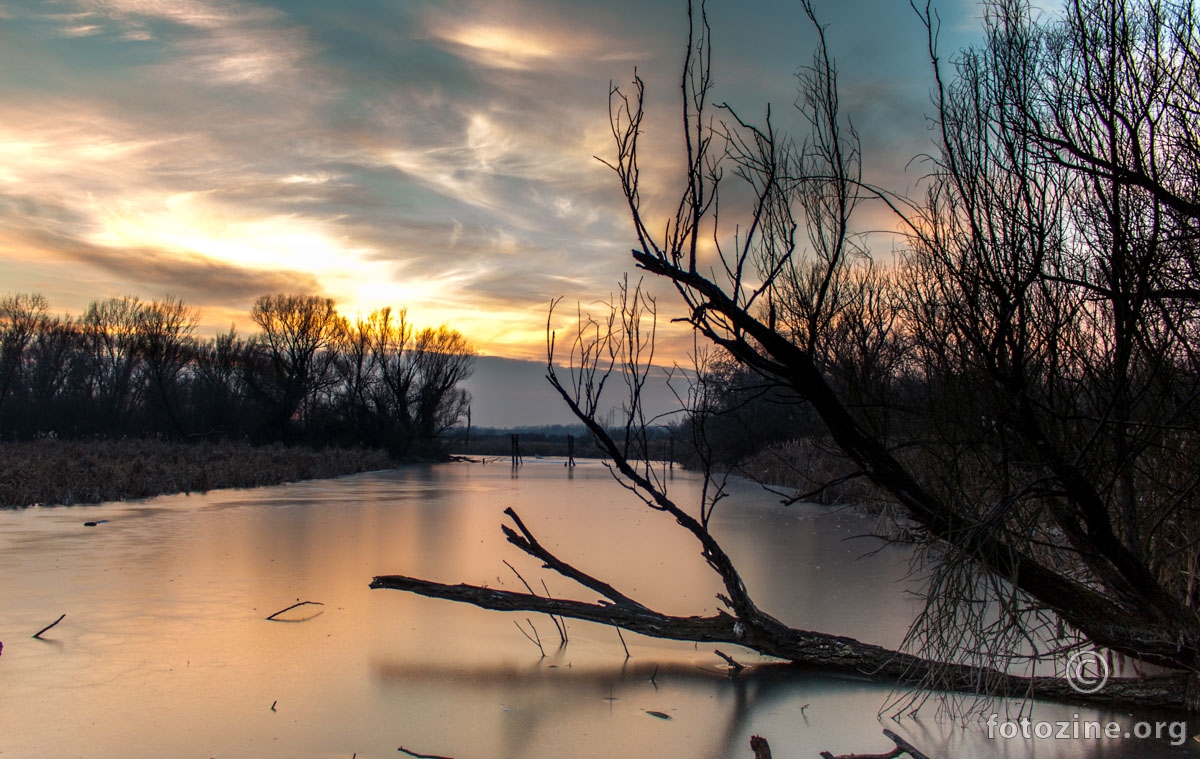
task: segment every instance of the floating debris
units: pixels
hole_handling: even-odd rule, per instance
[[[65,618],[66,614],[64,612],[60,617],[50,624],[40,630],[32,636],[35,639],[41,639],[41,635],[57,625]]]

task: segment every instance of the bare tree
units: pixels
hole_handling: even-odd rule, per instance
[[[235,327],[196,346],[193,379],[190,389],[190,401],[199,421],[197,432],[201,435],[235,437],[245,429],[244,410],[247,392],[246,382],[247,360],[250,349],[246,341],[238,336]]]
[[[194,333],[199,313],[174,296],[167,296],[161,300],[155,300],[144,306],[139,315],[138,329],[145,377],[148,405],[165,419],[172,432],[178,435],[188,434],[182,415],[180,376],[194,358]]]
[[[929,30],[940,142],[922,204],[862,184],[857,136],[838,111],[836,71],[810,3],[803,5],[819,34],[816,56],[801,72],[798,107],[812,128],[809,138],[794,144],[775,130],[769,114],[761,127],[710,103],[709,32],[702,7],[692,20],[683,73],[683,148],[687,169],[674,215],[663,224],[641,208],[639,154],[644,86],[612,91],[611,120],[617,153],[612,162],[634,223],[636,266],[674,286],[690,326],[757,376],[807,405],[838,449],[890,499],[932,571],[926,603],[901,654],[814,632],[788,629],[753,603],[732,563],[706,528],[711,501],[694,513],[674,504],[646,461],[596,421],[595,411],[613,363],[644,355],[636,338],[647,302],[636,292],[574,341],[571,380],[560,379],[550,361],[550,381],[599,441],[622,483],[693,535],[725,586],[725,610],[714,617],[671,617],[655,612],[546,551],[511,509],[508,541],[608,600],[594,604],[387,576],[372,583],[499,609],[526,609],[610,623],[662,637],[739,643],[785,659],[878,673],[906,682],[979,694],[1081,697],[1059,680],[1016,675],[1076,644],[1103,647],[1177,672],[1160,680],[1112,683],[1094,699],[1198,707],[1200,700],[1200,620],[1197,616],[1197,394],[1195,272],[1196,173],[1191,159],[1195,128],[1196,17],[1190,5],[1074,2],[1060,20],[1036,21],[1025,3],[1004,1],[988,5],[985,46],[962,53],[949,83],[937,59],[937,18],[928,6],[916,9]],[[909,233],[902,265],[884,272],[873,264],[851,218],[866,198],[888,203]],[[732,237],[719,191],[732,178],[750,189],[752,203]],[[700,240],[712,237],[718,254],[706,260]],[[916,694],[897,707],[920,704]]]
[[[474,352],[466,338],[460,333],[444,325],[437,328],[426,328],[416,334],[410,354],[413,370],[417,378],[411,401],[416,437],[421,440],[430,440],[440,435],[456,423],[465,412],[470,402],[470,395],[459,385],[471,376],[473,370]]]
[[[8,295],[0,299],[0,408],[14,388],[25,357],[26,350],[35,337],[44,327],[49,307],[45,297],[37,293]]]
[[[260,383],[258,389],[274,406],[272,423],[278,430],[286,430],[295,420],[303,425],[320,392],[329,378],[335,347],[346,327],[344,318],[338,315],[333,299],[313,295],[276,294],[261,296],[256,301],[250,315],[262,331],[259,345],[271,369],[266,377],[255,376]]]
[[[129,417],[129,412],[142,390],[138,368],[141,357],[139,325],[144,305],[137,297],[128,295],[92,302],[79,322],[89,350],[90,365],[87,378],[93,401],[100,408],[105,425],[111,429],[121,429]]]

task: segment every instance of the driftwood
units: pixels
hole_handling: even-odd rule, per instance
[[[750,746],[754,753],[754,759],[772,759],[771,751],[767,740],[757,735],[753,735],[750,739]]]
[[[885,736],[892,740],[895,746],[891,751],[881,754],[858,754],[834,755],[827,751],[820,752],[821,759],[892,759],[907,754],[914,759],[929,759],[929,757],[892,731],[884,728],[883,732]],[[766,758],[770,759],[769,750]]]
[[[614,626],[652,637],[693,642],[741,645],[769,656],[829,671],[863,675],[909,687],[919,687],[934,668],[945,675],[943,687],[965,693],[978,693],[982,683],[988,683],[998,698],[1025,698],[1032,694],[1041,699],[1112,707],[1153,705],[1184,710],[1187,679],[1186,673],[1152,678],[1110,680],[1101,692],[1081,695],[1064,679],[1052,677],[1024,677],[967,665],[946,665],[848,637],[788,627],[750,604],[743,585],[722,550],[703,529],[709,563],[725,570],[719,572],[737,600],[722,597],[728,604],[736,605],[735,613],[720,612],[711,616],[677,616],[658,613],[552,554],[539,542],[511,507],[504,511],[516,527],[502,526],[508,542],[600,596],[595,602],[545,597],[466,584],[452,585],[400,575],[375,576],[370,588],[400,590],[428,597],[468,603],[490,610],[538,612]]]
[[[57,625],[66,617],[65,613],[60,616],[60,617],[50,624],[40,630],[32,636],[35,639],[41,639],[41,635],[51,629]]]
[[[398,751],[418,759],[452,759],[454,758],[438,755],[434,755],[418,753],[401,746]]]
[[[318,605],[323,606],[323,602],[304,601],[300,601],[276,612],[265,618],[268,621],[275,621],[275,618],[286,612],[304,605]]]

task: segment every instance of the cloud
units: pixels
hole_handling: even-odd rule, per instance
[[[678,75],[686,21],[679,3],[629,0],[468,0],[393,2],[389,0],[26,0],[7,3],[0,56],[0,226],[7,252],[33,282],[39,259],[90,265],[112,282],[191,293],[199,307],[231,309],[237,300],[280,288],[322,289],[350,311],[404,305],[424,323],[450,322],[478,342],[530,356],[541,350],[546,305],[553,296],[586,302],[609,292],[629,263],[632,230],[615,176],[593,158],[613,154],[606,109],[609,81],[627,82],[636,66],[648,85],[642,137],[642,207],[657,229],[675,207],[683,153],[679,137]],[[852,53],[843,62],[844,103],[863,133],[869,156],[903,166],[912,129],[892,126],[924,108],[920,49],[901,66],[893,62],[912,34],[897,34],[908,12],[890,8],[851,24],[852,10],[828,3],[832,35]],[[760,8],[712,3],[716,85],[713,95],[758,115],[770,99],[779,125],[795,128],[793,72],[808,57],[809,31],[792,6],[767,2]]]
[[[313,52],[302,29],[286,24],[286,16],[280,11],[248,3],[195,0],[73,0],[73,12],[47,15],[47,19],[61,24],[61,33],[66,36],[96,35],[106,31],[125,41],[147,42],[154,40],[174,51],[163,57],[169,62],[164,64],[175,77],[220,84],[239,83],[264,86],[282,75],[293,73],[301,61]]]
[[[106,280],[116,280],[128,283],[128,292],[150,296],[174,293],[193,303],[240,308],[248,306],[258,295],[281,291],[320,292],[322,287],[316,277],[300,271],[276,270],[252,271],[238,265],[154,248],[110,247],[57,236],[46,230],[0,230],[0,248],[13,265],[27,266],[34,261],[46,261],[48,250],[51,259],[89,267],[106,276]]]

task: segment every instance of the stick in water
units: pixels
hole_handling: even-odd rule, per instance
[[[431,755],[418,753],[405,748],[402,746],[397,750],[418,759],[451,759],[453,758],[437,755]]]
[[[303,605],[325,605],[321,602],[301,601],[278,611],[267,617],[266,620],[274,620],[274,618],[286,612]]]
[[[727,662],[735,673],[744,670],[745,666],[738,662],[732,657],[719,650],[714,650],[715,654]]]
[[[632,658],[631,657],[629,650],[624,640],[623,635],[619,626],[614,625],[625,652],[626,659]]]
[[[40,630],[32,636],[35,639],[41,639],[41,635],[57,625],[66,617],[65,613],[52,623],[45,627]]]

